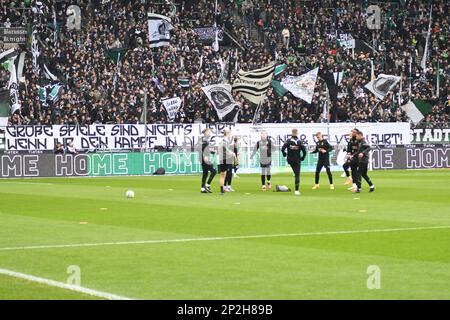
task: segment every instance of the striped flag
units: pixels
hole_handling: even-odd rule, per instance
[[[232,87],[234,91],[240,92],[245,98],[254,103],[257,104],[261,103],[263,101],[268,89],[271,85],[272,80],[274,75],[275,65],[274,63],[270,63],[269,65],[263,68],[250,71],[246,72],[241,69],[238,73]]]
[[[185,88],[191,87],[190,86],[190,78],[188,77],[178,77],[177,79],[180,86],[180,87]]]
[[[174,28],[171,24],[171,19],[165,16],[157,14],[149,13],[148,16],[148,22],[149,38],[150,48],[152,48],[164,46],[168,46],[170,42],[170,31]]]

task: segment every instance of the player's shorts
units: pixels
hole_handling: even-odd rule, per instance
[[[232,169],[233,165],[231,164],[218,164],[218,172],[225,172]]]
[[[209,163],[207,163],[203,162],[202,165],[202,170],[204,171],[208,171],[212,172],[215,171],[213,164]]]
[[[260,167],[263,168],[267,168],[271,167],[271,162],[267,162],[269,163],[260,163]]]

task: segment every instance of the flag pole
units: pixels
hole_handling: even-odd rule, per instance
[[[116,68],[114,77],[113,82],[113,88],[115,92],[116,88],[117,75],[119,71],[119,65],[120,57],[120,53],[119,51],[117,60],[116,64]]]
[[[437,66],[437,70],[436,83],[437,81],[436,86],[436,97],[439,97],[440,85],[440,64],[438,59]]]
[[[325,112],[324,116],[326,117],[327,125],[327,132],[328,140],[330,137],[330,129],[329,112],[329,100],[330,98],[329,93],[328,86],[325,82],[326,95],[325,108]]]
[[[409,94],[409,99],[411,98],[412,90],[412,58],[410,55],[409,64],[409,92],[408,96]]]
[[[258,115],[260,114],[261,107],[264,101],[265,96],[260,102],[261,103],[259,103],[254,115],[253,121],[253,125],[257,124],[258,119]]]
[[[147,89],[145,89],[144,94],[144,110],[143,110],[145,117],[144,119],[145,137],[144,151],[145,153],[148,149],[148,145],[147,147],[148,142],[148,138],[147,121],[147,104],[148,94]]]
[[[57,25],[56,12],[54,4],[52,8],[53,22],[54,32],[53,37],[54,35],[54,41],[56,45],[57,39]]]
[[[429,23],[428,28],[425,45],[424,51],[421,63],[421,66],[424,73],[426,73],[426,65],[428,58],[428,52],[430,37],[431,33],[432,19],[432,15],[433,7],[431,4],[430,8]]]

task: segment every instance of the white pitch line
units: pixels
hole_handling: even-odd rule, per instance
[[[34,276],[5,269],[0,269],[0,274],[12,277],[23,279],[29,281],[43,284],[54,287],[60,288],[77,292],[109,300],[133,300],[130,298],[113,294],[105,292],[95,290],[79,286],[72,285],[44,278]]]
[[[337,235],[349,234],[368,233],[396,232],[409,231],[443,229],[450,229],[450,226],[431,226],[429,227],[418,227],[400,228],[378,229],[355,230],[337,231],[312,232],[308,233],[298,233],[276,234],[247,235],[235,236],[214,237],[194,238],[169,239],[153,240],[129,241],[94,243],[67,244],[55,245],[39,245],[29,246],[7,247],[0,248],[0,251],[30,250],[37,249],[75,248],[84,247],[110,246],[119,245],[153,244],[178,243],[188,242],[211,241],[238,240],[265,238],[295,237],[312,236]]]
[[[34,182],[15,181],[9,181],[4,184],[19,184],[36,185],[53,185],[53,183]],[[0,180],[0,183],[5,182]]]

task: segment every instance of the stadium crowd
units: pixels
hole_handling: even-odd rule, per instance
[[[207,122],[212,123],[220,121],[213,107],[201,90],[202,86],[223,81],[232,82],[239,69],[249,70],[264,66],[274,60],[289,65],[278,80],[287,75],[299,75],[318,66],[321,71],[344,72],[332,121],[345,122],[409,121],[406,114],[399,106],[410,98],[431,101],[434,109],[426,117],[426,122],[449,122],[450,109],[448,88],[449,68],[449,4],[445,1],[433,1],[433,18],[429,57],[425,72],[419,67],[428,28],[429,1],[412,0],[382,5],[382,14],[385,18],[381,30],[375,32],[367,28],[365,10],[368,1],[220,0],[216,20],[214,1],[202,0],[177,0],[176,12],[171,1],[77,0],[82,13],[81,31],[69,30],[65,27],[66,4],[55,1],[56,31],[50,1],[20,1],[6,0],[1,3],[1,25],[5,26],[32,23],[38,32],[41,55],[64,85],[59,98],[52,102],[41,102],[38,88],[44,85],[43,75],[35,75],[30,52],[25,65],[25,81],[20,87],[20,102],[23,107],[10,117],[10,124],[81,124],[104,123],[164,123],[169,121],[160,99],[179,96],[183,103],[175,119],[178,123]],[[266,103],[261,107],[260,122],[325,122],[328,115],[324,115],[323,106],[326,99],[324,82],[319,79],[311,105],[289,94],[280,97],[273,89],[268,90]],[[150,49],[147,40],[147,11],[172,16],[171,46]],[[363,87],[371,78],[371,60],[377,75],[381,73],[402,75],[402,90],[399,97],[399,85],[381,101]],[[211,42],[201,42],[193,28],[213,26],[215,19],[219,27],[224,27],[240,45],[238,49],[230,38],[223,42],[219,51],[212,50]],[[235,98],[241,105],[225,121],[252,122],[257,107],[236,93]],[[350,34],[364,45],[353,52],[340,47],[336,38],[337,30]],[[245,25],[236,24],[236,15],[251,17],[250,21],[263,35],[265,42],[252,39]],[[9,72],[1,70],[0,87],[8,86]],[[440,93],[436,97],[437,62],[440,66]],[[180,86],[179,77],[189,79],[189,86]]]

